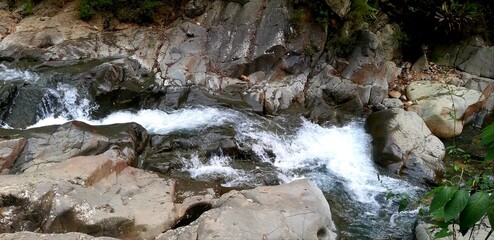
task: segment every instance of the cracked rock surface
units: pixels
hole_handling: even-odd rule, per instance
[[[305,179],[301,179],[285,185],[270,187],[260,187],[250,190],[232,191],[213,201],[212,209],[202,214],[198,219],[187,226],[168,231],[158,237],[159,240],[180,239],[286,239],[336,239],[335,227],[331,217],[330,208],[321,191],[312,183]]]

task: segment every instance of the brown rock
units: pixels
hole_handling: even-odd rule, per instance
[[[401,97],[401,93],[397,91],[391,90],[393,91],[389,91],[388,95],[392,98],[399,98]]]
[[[8,170],[12,165],[13,163],[17,158],[23,149],[26,143],[26,139],[22,138],[17,138],[19,139],[11,139],[1,140],[0,143],[0,174],[4,173],[5,171],[8,172]]]

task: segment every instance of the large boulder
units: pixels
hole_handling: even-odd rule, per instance
[[[297,180],[289,184],[270,187],[259,187],[252,190],[231,191],[212,203],[212,209],[204,213],[196,220],[189,225],[168,231],[157,238],[162,240],[181,239],[211,239],[215,238],[222,239],[336,239],[335,227],[331,217],[330,208],[321,191],[313,184],[307,180]]]
[[[367,118],[365,126],[367,130],[373,138],[373,159],[380,165],[397,174],[404,174],[419,179],[424,179],[430,181],[435,181],[436,173],[443,171],[442,161],[445,155],[445,149],[444,145],[437,137],[433,135],[424,122],[415,112],[408,112],[402,109],[395,108],[377,112],[372,114]]]
[[[427,126],[432,132],[436,136],[443,138],[453,137],[461,134],[464,125],[469,120],[465,113],[469,107],[482,100],[483,96],[481,92],[474,90],[436,82],[426,81],[414,81],[406,88],[406,93],[408,100],[416,102],[407,110],[415,112],[424,119]]]
[[[112,159],[115,153],[110,150],[103,154],[95,156],[82,156],[72,158],[48,168],[31,173],[26,173],[19,175],[0,175],[0,194],[2,213],[0,217],[2,224],[0,232],[35,231],[46,233],[80,232],[97,236],[108,236],[131,239],[149,239],[170,228],[179,218],[178,214],[173,203],[174,193],[174,181],[160,178],[157,174],[147,172],[127,166],[125,161]]]
[[[72,121],[62,125],[51,126],[26,130],[0,129],[0,135],[3,140],[2,143],[12,143],[10,148],[12,153],[17,152],[18,148],[22,150],[12,164],[5,165],[10,168],[10,173],[18,173],[28,171],[32,172],[40,169],[47,168],[55,164],[77,156],[86,156],[102,154],[111,150],[115,154],[110,157],[123,160],[129,164],[136,160],[138,154],[143,151],[147,140],[147,131],[139,125],[134,123],[126,124],[118,124],[107,126],[91,126],[85,123],[76,121]],[[27,140],[18,140],[17,145],[13,143],[21,137]],[[25,145],[22,149],[22,141],[26,141]]]

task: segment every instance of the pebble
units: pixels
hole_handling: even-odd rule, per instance
[[[393,98],[399,98],[401,97],[401,93],[397,91],[391,90],[393,91],[389,91],[388,95]]]

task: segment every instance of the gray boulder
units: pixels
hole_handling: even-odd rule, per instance
[[[134,123],[126,124],[118,124],[107,126],[91,126],[82,122],[73,121],[62,125],[30,129],[25,131],[8,129],[1,129],[0,134],[3,139],[16,139],[20,136],[27,140],[24,147],[16,146],[22,150],[12,164],[9,173],[18,173],[28,171],[32,172],[41,169],[47,168],[55,164],[77,156],[88,156],[101,154],[111,150],[115,153],[114,158],[123,160],[129,164],[136,160],[138,154],[143,151],[147,137],[147,131],[139,125]],[[8,140],[1,141],[7,143]],[[12,149],[17,149],[14,145]]]
[[[408,112],[402,109],[396,108],[376,112],[370,115],[366,121],[365,128],[373,138],[373,159],[380,165],[399,175],[404,174],[421,180],[425,179],[430,181],[434,181],[437,172],[443,171],[442,161],[445,155],[445,149],[444,145],[437,137],[433,135],[424,122],[415,112]]]
[[[485,47],[478,50],[474,55],[464,62],[459,65],[458,68],[463,71],[476,75],[483,77],[490,78],[494,78],[494,70],[492,66],[494,66],[494,47]]]
[[[161,240],[184,239],[336,239],[335,227],[331,217],[330,208],[321,191],[313,184],[307,180],[297,180],[289,184],[270,187],[259,187],[251,190],[231,191],[212,203],[212,209],[204,213],[195,221],[189,225],[165,232],[157,238]]]
[[[415,112],[424,119],[425,123],[434,135],[443,138],[448,138],[461,134],[464,124],[468,122],[468,119],[464,119],[464,115],[468,107],[484,99],[483,95],[478,91],[452,85],[443,84],[438,82],[424,81],[414,81],[407,88],[406,93],[408,100],[416,102],[407,110]]]
[[[474,37],[467,41],[461,44],[438,46],[434,51],[434,56],[439,56],[437,63],[441,65],[446,65],[456,67],[465,72],[482,77],[490,78],[494,78],[494,70],[491,68],[494,64],[494,46],[487,46],[485,42],[479,37]]]

